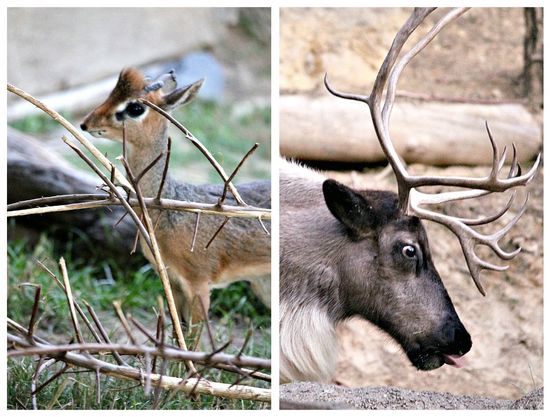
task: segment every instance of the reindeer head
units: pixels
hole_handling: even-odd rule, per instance
[[[143,98],[157,105],[166,111],[170,111],[191,101],[197,94],[203,82],[203,79],[183,87],[177,87],[175,75],[173,71],[159,77],[153,81],[134,68],[126,68],[121,71],[116,85],[105,102],[89,113],[82,122],[81,129],[96,137],[104,137],[114,140],[122,141],[123,124],[127,130],[127,138],[131,142],[137,138],[154,138],[166,129],[167,123],[166,119],[137,100]],[[131,131],[143,133],[139,135],[132,135]]]
[[[436,369],[445,363],[460,367],[462,356],[469,351],[472,345],[471,338],[459,318],[432,260],[426,231],[418,217],[405,215],[399,210],[397,195],[386,191],[355,191],[333,180],[326,180],[323,184],[323,192],[327,208],[340,223],[342,239],[339,244],[340,252],[338,292],[345,318],[359,315],[383,329],[399,342],[413,365],[420,370]]]
[[[392,203],[377,209],[378,201],[371,195],[361,194],[326,181],[323,187],[327,206],[334,216],[357,236],[368,231],[376,231],[376,251],[378,258],[378,282],[366,291],[359,291],[366,283],[359,281],[356,287],[347,290],[353,305],[361,307],[355,314],[361,314],[388,332],[402,345],[414,365],[421,369],[432,369],[446,363],[457,365],[458,356],[470,350],[470,338],[455,312],[450,299],[431,260],[425,231],[419,219],[435,222],[448,228],[459,240],[472,278],[479,291],[485,295],[480,278],[481,271],[485,269],[500,271],[507,269],[507,265],[497,265],[480,258],[474,249],[480,245],[488,247],[502,260],[512,260],[520,251],[520,247],[507,253],[498,242],[515,225],[527,207],[528,194],[519,212],[505,227],[491,234],[485,234],[474,227],[489,224],[501,217],[510,209],[515,192],[503,209],[489,216],[477,218],[466,218],[451,216],[429,208],[434,205],[474,198],[492,193],[498,193],[526,185],[536,174],[541,158],[540,153],[530,169],[523,174],[518,162],[514,145],[510,170],[502,176],[502,171],[506,158],[506,148],[501,154],[487,124],[486,128],[493,152],[492,169],[486,177],[478,178],[428,176],[418,176],[410,174],[401,160],[391,140],[389,123],[400,75],[406,66],[447,24],[461,16],[468,9],[453,9],[445,15],[405,53],[401,52],[408,38],[433,10],[433,8],[414,9],[411,16],[399,31],[378,73],[373,87],[369,95],[338,92],[331,87],[325,76],[325,85],[330,92],[339,97],[363,102],[368,105],[379,142],[396,176],[398,191]],[[459,187],[459,191],[449,191],[436,194],[418,190],[433,185]],[[359,299],[360,295],[372,293],[377,295],[373,301]],[[360,269],[349,273],[353,284],[353,272],[360,277]]]

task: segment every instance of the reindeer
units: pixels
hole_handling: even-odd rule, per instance
[[[193,251],[191,249],[196,217],[194,213],[154,210],[150,211],[162,256],[167,266],[180,316],[189,324],[205,319],[201,302],[207,312],[210,304],[210,287],[223,286],[237,280],[251,280],[252,288],[266,305],[270,305],[270,238],[253,219],[233,219],[226,224],[207,250],[203,249],[224,220],[214,216],[202,216]],[[197,95],[203,80],[178,88],[174,72],[167,73],[154,80],[146,78],[136,68],[126,68],[121,71],[116,85],[106,100],[86,116],[80,127],[95,137],[103,137],[123,142],[123,128],[128,148],[128,163],[135,176],[142,173],[158,155],[165,151],[169,140],[167,135],[168,119],[137,100],[143,98],[168,112],[188,103]],[[223,192],[223,185],[194,185],[180,182],[168,175],[162,189],[162,198],[209,203],[216,203]],[[238,192],[247,203],[264,208],[270,207],[270,181],[257,181],[237,186]],[[156,197],[163,177],[164,164],[158,162],[142,176],[139,184],[144,197]],[[142,250],[149,261],[154,264],[153,255],[141,240]],[[236,205],[235,198],[228,193],[225,204]]]
[[[490,174],[484,178],[417,176],[408,173],[391,142],[389,123],[398,80],[402,70],[447,24],[462,15],[467,9],[455,9],[447,14],[406,53],[399,57],[404,44],[412,33],[434,9],[416,9],[398,33],[378,73],[370,95],[366,96],[338,92],[331,87],[325,75],[325,86],[336,97],[361,101],[368,105],[377,136],[397,179],[398,192],[352,189],[319,173],[287,161],[281,161],[280,180],[280,372],[281,382],[304,380],[330,381],[336,363],[338,344],[335,331],[337,324],[354,316],[359,316],[373,323],[386,332],[400,344],[413,366],[420,370],[432,370],[446,364],[461,368],[464,356],[472,346],[471,337],[460,320],[431,257],[427,234],[421,220],[429,220],[446,226],[459,240],[472,278],[479,291],[485,296],[479,273],[484,269],[502,271],[508,267],[495,265],[479,258],[474,251],[477,245],[487,246],[501,259],[510,260],[519,253],[520,248],[507,253],[497,243],[520,218],[526,208],[528,196],[519,212],[504,228],[494,234],[484,235],[472,227],[491,223],[510,209],[515,193],[504,208],[494,215],[483,218],[469,219],[455,217],[430,210],[426,206],[473,198],[526,185],[535,176],[540,160],[540,154],[530,170],[523,174],[517,162],[515,146],[510,171],[505,175],[501,174],[506,157],[506,150],[501,155],[487,125],[487,131],[493,152],[493,162]],[[419,191],[420,187],[434,185],[455,186],[462,190],[435,194]]]

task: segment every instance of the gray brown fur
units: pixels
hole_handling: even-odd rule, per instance
[[[419,219],[400,214],[395,193],[380,191],[354,191],[313,171],[282,160],[280,182],[280,225],[281,380],[285,382],[296,380],[329,381],[336,364],[338,347],[334,330],[338,323],[354,316],[360,316],[379,326],[399,342],[411,361],[418,369],[429,370],[443,365],[446,355],[463,355],[471,348],[470,337],[460,321],[432,261],[426,233]],[[405,245],[413,245],[417,250],[415,259],[408,258],[402,253]],[[356,200],[346,206],[347,195]]]

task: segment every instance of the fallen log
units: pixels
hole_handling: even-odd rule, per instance
[[[98,193],[97,187],[102,183],[98,178],[72,167],[52,148],[37,139],[12,129],[7,130],[7,180],[8,188],[7,192],[8,204],[30,199],[65,194],[79,194]],[[26,216],[17,220],[17,224],[39,231],[51,230],[62,239],[69,233],[77,231],[86,237],[84,244],[90,245],[96,253],[107,253],[114,256],[121,255],[126,258],[132,249],[136,228],[128,215],[115,228],[114,226],[126,211],[121,207],[113,207],[88,210],[70,211],[61,213]]]
[[[534,117],[520,104],[483,105],[479,104],[420,102],[397,102],[394,107],[390,125],[393,142],[400,156],[408,163],[418,163],[430,165],[489,165],[492,160],[491,146],[484,126],[486,120],[501,150],[506,145],[510,150],[513,142],[517,145],[519,161],[524,163],[533,159],[540,150],[542,143],[541,129]],[[330,96],[314,98],[302,95],[288,95],[280,97],[280,151],[283,156],[307,160],[374,163],[385,161],[385,157],[376,138],[367,106],[363,103],[347,101]],[[511,151],[508,156],[511,161]]]

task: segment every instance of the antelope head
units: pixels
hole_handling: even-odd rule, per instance
[[[96,137],[103,137],[119,141],[123,140],[123,125],[127,131],[129,141],[147,138],[154,138],[158,136],[159,132],[164,133],[168,122],[164,117],[152,110],[139,100],[144,99],[169,112],[182,105],[189,103],[197,94],[204,80],[202,79],[182,87],[177,87],[174,70],[153,80],[145,77],[136,68],[126,68],[121,71],[117,83],[106,100],[86,116],[81,125],[81,129]],[[140,132],[140,135],[132,135],[130,131]]]

